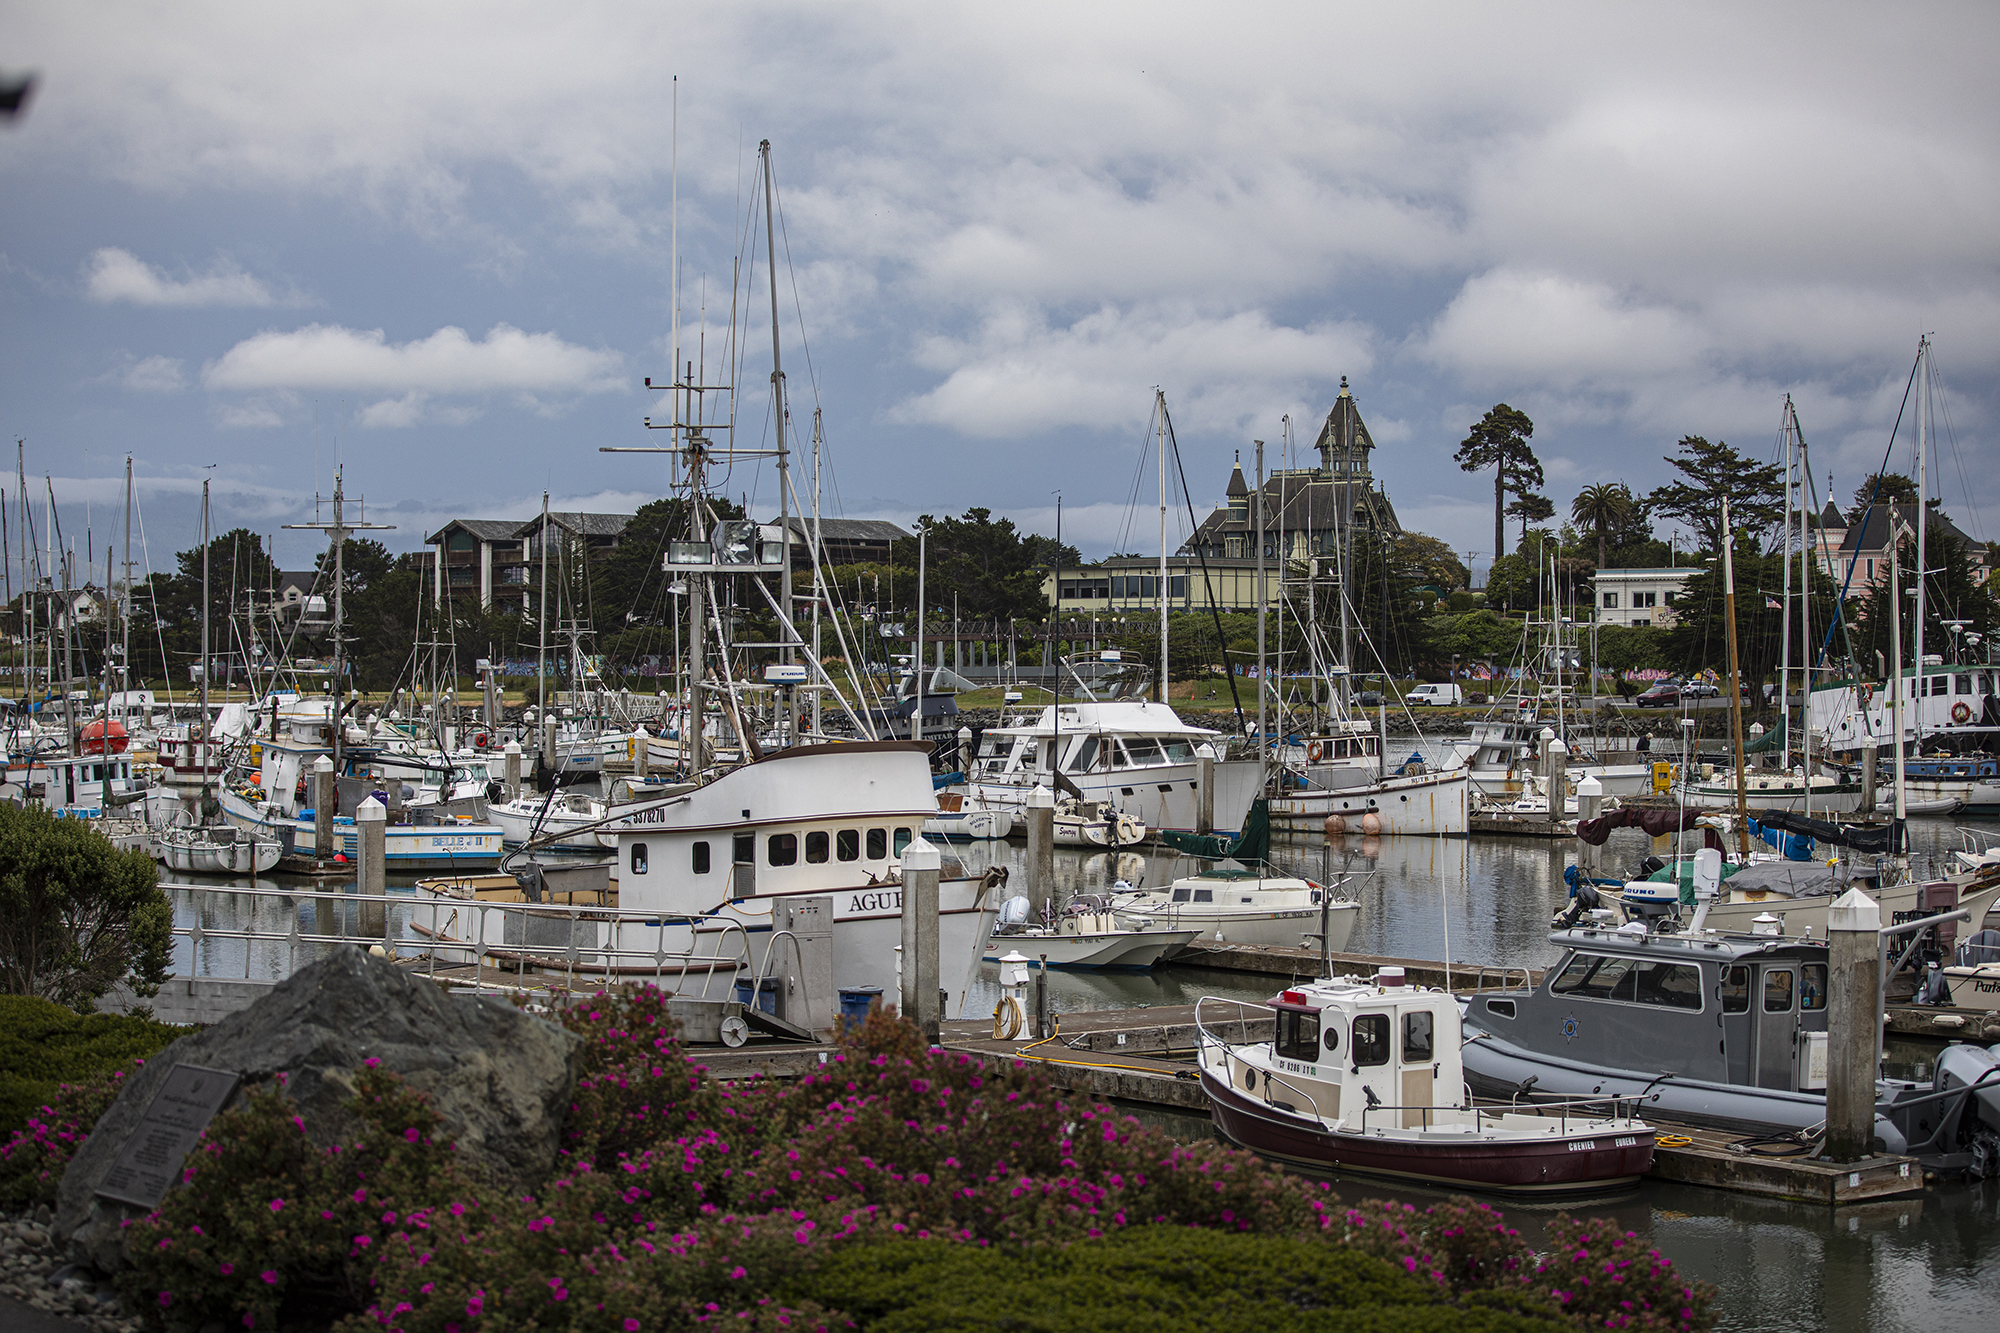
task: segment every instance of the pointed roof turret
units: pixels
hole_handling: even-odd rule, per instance
[[[1246,499],[1251,494],[1241,470],[1239,449],[1226,492],[1226,497],[1231,501]]]
[[[1360,415],[1347,378],[1343,374],[1336,400],[1323,425],[1315,444],[1322,457],[1321,470],[1323,474],[1365,478],[1369,476],[1368,455],[1375,445]]]

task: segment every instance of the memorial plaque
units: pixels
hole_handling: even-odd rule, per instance
[[[128,1137],[110,1171],[96,1191],[99,1196],[149,1209],[156,1207],[178,1177],[187,1156],[199,1140],[208,1123],[231,1095],[239,1079],[236,1073],[178,1063],[154,1097],[138,1127]]]

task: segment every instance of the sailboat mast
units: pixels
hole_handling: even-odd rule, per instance
[[[1729,687],[1730,691],[1739,853],[1746,861],[1749,853],[1743,743],[1740,669],[1738,651],[1733,568],[1733,541],[1729,518],[1728,500],[1725,495],[1722,504],[1722,548],[1725,577],[1725,618],[1730,670]]]
[[[204,798],[208,795],[210,726],[208,710],[208,693],[210,661],[210,515],[209,502],[210,482],[205,477],[203,485],[202,514],[202,589],[201,662],[198,705],[201,731],[201,791]]]
[[[787,618],[793,616],[788,483],[787,415],[784,375],[782,369],[775,266],[774,213],[773,207],[774,193],[769,139],[760,142],[759,150],[763,165],[767,238],[767,282],[770,297],[773,356],[774,427],[778,478],[780,540],[782,551],[780,578],[780,603]],[[780,661],[786,664],[793,663],[793,645],[786,639],[780,648]]]
[[[1928,451],[1932,426],[1930,343],[1927,336],[1920,340],[1919,356],[1921,363],[1918,406],[1919,410],[1916,479],[1917,500],[1914,521],[1916,528],[1915,615],[1913,629],[1913,663],[1917,703],[1914,719],[1916,744],[1921,749],[1925,728],[1925,705],[1921,702],[1927,693],[1927,670],[1925,662],[1925,637],[1927,574]]]
[[[1792,549],[1795,508],[1802,521],[1804,508],[1802,489],[1798,485],[1797,441],[1795,436],[1792,400],[1787,393],[1783,409],[1784,465],[1784,524],[1781,544],[1782,584],[1781,598],[1784,611],[1781,616],[1780,671],[1779,685],[1781,744],[1785,767],[1789,767],[1793,739],[1788,733],[1791,668],[1791,619],[1789,614],[1792,592],[1790,553]],[[1795,488],[1799,491],[1797,505],[1794,504]]]
[[[546,673],[548,590],[548,562],[549,494],[544,491],[542,522],[538,538],[540,546],[538,649],[537,681],[538,687],[538,716],[545,716],[547,711],[546,688]]]
[[[1255,467],[1256,475],[1254,540],[1257,554],[1256,575],[1257,618],[1256,629],[1258,672],[1258,746],[1260,769],[1266,757],[1267,736],[1266,723],[1266,647],[1267,597],[1264,536],[1265,532],[1263,440],[1255,440]]]
[[[1891,854],[1901,856],[1905,850],[1904,833],[1907,814],[1906,797],[1906,751],[1904,743],[1903,710],[1904,680],[1902,670],[1900,559],[1901,531],[1892,506],[1889,536],[1891,616],[1890,711],[1894,750],[1894,817],[1891,838]]]
[[[1159,681],[1160,703],[1169,704],[1169,673],[1168,574],[1166,540],[1167,524],[1167,502],[1165,456],[1165,432],[1166,416],[1163,390],[1156,389],[1156,404],[1158,411],[1158,435],[1159,567],[1158,575],[1159,639],[1160,658]]]
[[[126,486],[124,528],[124,579],[122,592],[121,643],[120,661],[125,685],[130,686],[130,664],[129,637],[132,602],[131,574],[132,566],[130,551],[133,486],[132,457],[128,454],[126,462]]]

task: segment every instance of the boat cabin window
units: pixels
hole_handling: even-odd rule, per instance
[[[1402,1026],[1403,1062],[1407,1064],[1427,1063],[1433,1060],[1433,1016],[1428,1010],[1404,1013]]]
[[[837,832],[835,838],[835,852],[838,860],[842,862],[851,862],[859,859],[861,850],[860,831],[853,829],[844,829]]]
[[[1613,990],[1611,999],[1642,1004],[1699,1011],[1702,1007],[1700,972],[1697,966],[1656,962],[1640,962],[1626,973]]]
[[[1084,738],[1077,747],[1070,761],[1070,771],[1088,771],[1096,760],[1098,752],[1098,737],[1090,736]]]
[[[1804,964],[1800,970],[1800,1004],[1802,1010],[1810,1012],[1825,1010],[1827,1002],[1827,964]]]
[[[692,844],[692,852],[691,869],[694,874],[707,874],[711,872],[711,857],[710,844],[706,841],[698,841]]]
[[[1575,995],[1581,998],[1610,999],[1613,988],[1630,972],[1634,959],[1601,955],[1577,954],[1551,985],[1551,993]]]
[[[1969,695],[1973,693],[1972,680],[1971,675],[1957,675],[1954,680],[1954,693],[1958,695]]]
[[[895,855],[900,858],[912,839],[912,830],[907,827],[899,827],[894,830],[893,845]]]
[[[1749,968],[1745,966],[1733,966],[1724,970],[1721,988],[1722,1009],[1725,1014],[1749,1012]]]
[[[1990,677],[1982,674],[1974,677],[1978,695],[1987,696],[1992,693],[1992,686]]]
[[[1340,1030],[1338,1022],[1324,1025],[1322,1038],[1325,1049],[1329,1056],[1333,1055],[1339,1048]]]
[[[1194,748],[1191,743],[1181,740],[1166,740],[1161,743],[1165,759],[1171,763],[1181,763],[1192,762],[1194,757]]]
[[[1184,888],[1177,888],[1172,891],[1171,900],[1176,903],[1191,902],[1192,890]]]
[[[1764,1011],[1770,1013],[1789,1012],[1793,1006],[1794,974],[1790,968],[1767,970],[1764,975]]]
[[[1206,903],[1214,901],[1212,891],[1208,889],[1194,889],[1192,893],[1192,901],[1198,903]]]
[[[739,865],[755,865],[755,838],[754,834],[743,833],[734,835],[732,863]]]
[[[1317,1060],[1319,1048],[1320,1016],[1318,1011],[1277,1008],[1276,1016],[1274,1051],[1280,1058],[1309,1062]]]
[[[767,841],[767,864],[774,866],[787,866],[795,864],[798,858],[798,839],[794,833],[771,834]]]
[[[1129,739],[1124,744],[1131,765],[1136,766],[1158,764],[1162,758],[1159,745],[1154,739]]]
[[[1390,1020],[1388,1015],[1373,1014],[1358,1017],[1353,1024],[1352,1048],[1354,1064],[1358,1067],[1384,1065],[1390,1061]]]
[[[830,847],[830,836],[824,831],[814,831],[807,834],[805,840],[805,857],[808,864],[823,864],[829,859]]]
[[[866,831],[866,859],[873,861],[887,860],[887,830],[882,828],[873,828]]]
[[[635,842],[630,846],[629,861],[630,873],[634,875],[643,875],[648,873],[649,860],[648,855],[648,844],[644,842]]]

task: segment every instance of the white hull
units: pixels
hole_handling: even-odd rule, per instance
[[[1807,791],[1796,780],[1788,781],[1778,778],[1761,779],[1746,775],[1744,802],[1750,810],[1775,809],[1804,814],[1807,806]],[[1811,792],[1810,803],[1813,814],[1842,814],[1855,812],[1860,806],[1860,789],[1853,787],[1815,786]],[[1684,793],[1685,804],[1695,808],[1729,811],[1737,809],[1738,795],[1734,785],[1714,784],[1693,784]]]
[[[160,832],[153,839],[153,855],[169,869],[177,873],[237,876],[263,873],[273,869],[281,858],[282,846],[273,838],[240,835],[233,827],[225,831],[237,835],[226,841],[205,835],[206,829],[171,829]]]
[[[1748,935],[1756,933],[1755,918],[1767,913],[1779,918],[1778,933],[1787,936],[1811,935],[1815,939],[1827,939],[1827,909],[1834,900],[1833,894],[1807,898],[1790,898],[1762,891],[1730,891],[1726,880],[1722,886],[1731,899],[1711,904],[1703,926],[1707,930]],[[1896,914],[1916,911],[1922,884],[1910,883],[1868,893],[1879,903],[1884,922],[1896,921]],[[2000,886],[1963,896],[1959,905],[1972,911],[1971,924],[1961,927],[1961,931],[1974,931],[2000,895]]]
[[[539,839],[538,848],[601,853],[616,846],[616,835],[602,832],[607,812],[601,808],[580,812],[572,810],[560,799],[550,802],[545,810],[542,800],[525,796],[520,800],[487,807],[488,819],[502,830],[503,842],[510,847],[519,846],[533,839]]]
[[[940,838],[953,841],[983,841],[1004,839],[1012,833],[1015,825],[1015,816],[1007,810],[976,809],[941,813],[923,822],[922,831],[927,838]]]
[[[1470,777],[1462,770],[1392,779],[1378,784],[1328,791],[1293,793],[1271,799],[1268,807],[1273,828],[1315,832],[1423,836],[1463,836],[1469,832]],[[1338,818],[1340,828],[1331,825]]]
[[[1297,946],[1309,935],[1316,946],[1321,912],[1317,907],[1270,909],[1244,906],[1232,911],[1227,905],[1207,904],[1196,906],[1177,904],[1141,913],[1118,910],[1115,914],[1120,923],[1151,930],[1193,930],[1196,938],[1237,944]],[[1333,902],[1326,911],[1331,952],[1344,952],[1360,910],[1357,903]]]
[[[1018,952],[1030,960],[1030,967],[1039,967],[1044,957],[1051,968],[1149,969],[1162,959],[1182,949],[1196,937],[1195,929],[1175,930],[1114,931],[1072,934],[1057,932],[995,935],[988,941],[984,961],[996,963],[1007,953]]]
[[[1647,794],[1652,791],[1652,770],[1650,764],[1622,765],[1571,764],[1566,769],[1569,779],[1574,782],[1590,775],[1598,780],[1605,796],[1625,796]],[[1528,776],[1532,766],[1525,765],[1512,769],[1470,769],[1471,780],[1480,793],[1490,798],[1510,800],[1526,793],[1529,787]]]
[[[441,871],[451,873],[494,868],[503,852],[501,828],[491,824],[442,824],[438,825],[388,825],[385,832],[385,861],[390,872]],[[288,845],[293,854],[309,858],[317,856],[315,823],[291,818],[267,807],[254,806],[225,787],[220,793],[223,817],[239,831]],[[324,855],[341,854],[352,862],[359,852],[353,818],[344,816],[335,819],[331,846]]]

